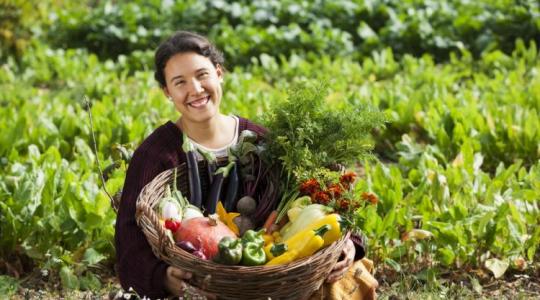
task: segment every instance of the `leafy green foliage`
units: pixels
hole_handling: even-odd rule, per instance
[[[13,296],[16,292],[19,286],[19,285],[18,281],[14,278],[9,276],[4,275],[0,275],[0,293],[5,296],[9,297]]]
[[[276,102],[263,116],[262,124],[269,130],[267,135],[269,160],[274,161],[280,161],[289,176],[294,175],[295,180],[305,179],[304,173],[309,172],[318,168],[335,164],[351,165],[366,156],[372,147],[369,134],[372,129],[382,127],[384,120],[382,114],[359,105],[338,107],[326,101],[328,90],[327,86],[309,86],[305,83],[290,88],[287,100]]]
[[[439,61],[448,59],[451,52],[467,50],[477,57],[487,50],[499,49],[507,53],[512,52],[516,38],[539,41],[540,26],[537,21],[540,16],[540,9],[537,1],[411,1],[392,0],[384,1],[352,1],[348,0],[330,1],[273,1],[267,0],[245,1],[142,1],[101,1],[89,12],[84,2],[74,8],[54,15],[58,18],[51,26],[49,38],[61,47],[83,47],[106,58],[156,47],[163,36],[178,29],[193,30],[211,37],[226,54],[232,65],[251,63],[251,58],[266,54],[276,57],[297,54],[316,60],[321,55],[366,57],[389,46],[397,55],[430,53]]]

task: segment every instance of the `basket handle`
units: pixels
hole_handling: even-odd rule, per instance
[[[153,209],[147,204],[143,202],[138,201],[136,206],[137,208],[136,215],[137,222],[141,228],[142,226],[140,225],[146,221],[150,223],[151,227],[155,229],[157,234],[159,249],[159,255],[157,256],[162,256],[161,252],[162,253],[168,253],[164,251],[167,246],[172,246],[172,242],[168,237],[165,230],[161,224],[160,225],[159,219],[157,215]]]

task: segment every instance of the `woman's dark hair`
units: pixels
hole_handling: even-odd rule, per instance
[[[162,87],[166,86],[164,71],[166,64],[171,57],[179,53],[194,52],[210,59],[214,66],[221,65],[223,68],[224,61],[223,54],[205,37],[195,33],[186,31],[177,31],[170,37],[159,45],[155,53],[155,72],[154,77]]]

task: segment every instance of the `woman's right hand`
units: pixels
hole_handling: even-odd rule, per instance
[[[166,275],[164,284],[167,289],[173,296],[177,296],[179,297],[188,294],[192,297],[198,295],[206,297],[208,299],[216,299],[215,295],[201,290],[187,283],[186,281],[192,278],[192,273],[184,271],[178,268],[171,266],[169,266],[166,271]]]

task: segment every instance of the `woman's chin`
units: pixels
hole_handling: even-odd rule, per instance
[[[213,110],[206,110],[202,112],[198,113],[194,113],[184,114],[184,117],[190,121],[196,123],[204,123],[209,122],[218,117],[218,112],[212,109]]]

